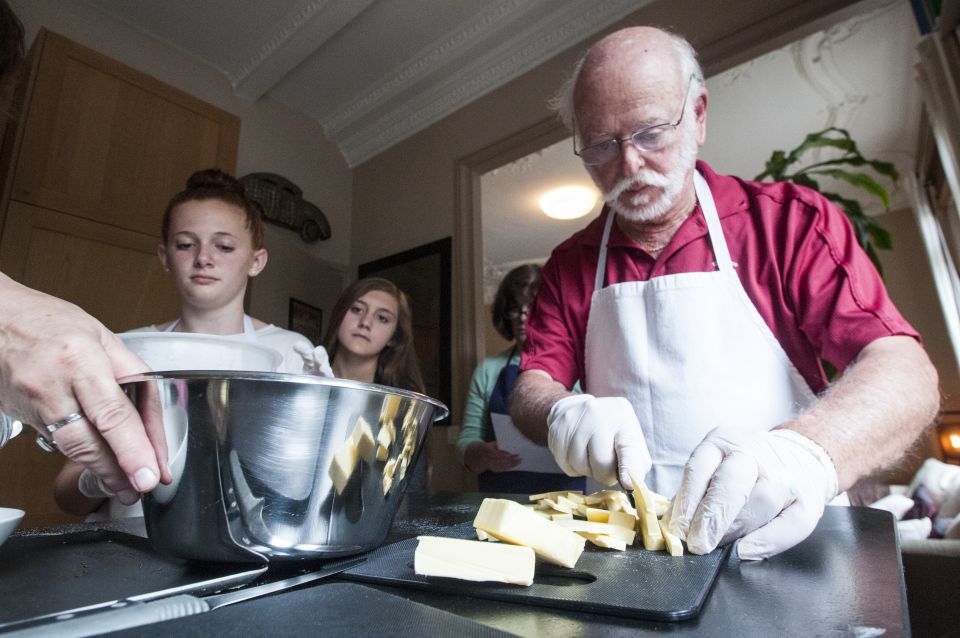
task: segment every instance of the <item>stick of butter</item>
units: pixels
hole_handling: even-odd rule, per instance
[[[535,556],[533,549],[524,546],[427,536],[419,536],[415,555],[414,568],[417,575],[444,577],[483,582],[499,582],[527,586],[533,583]]]
[[[574,567],[584,548],[585,539],[573,532],[562,527],[555,522],[541,517],[516,502],[504,499],[485,498],[482,503],[473,523],[474,527],[480,529],[509,543],[531,547],[538,556],[548,562],[570,568]]]

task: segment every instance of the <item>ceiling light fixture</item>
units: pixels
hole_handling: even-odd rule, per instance
[[[597,201],[597,194],[595,190],[585,186],[566,186],[551,190],[542,195],[539,201],[540,207],[546,215],[552,218],[562,220],[576,219],[585,215],[592,211]]]

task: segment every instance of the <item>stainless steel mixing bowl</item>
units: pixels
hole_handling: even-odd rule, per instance
[[[120,381],[149,428],[164,427],[174,481],[170,486],[160,486],[142,500],[149,539],[160,552],[182,558],[215,561],[264,561],[327,558],[357,554],[374,548],[383,543],[432,423],[447,416],[447,406],[426,396],[385,386],[311,376],[254,372],[180,371],[142,374]]]

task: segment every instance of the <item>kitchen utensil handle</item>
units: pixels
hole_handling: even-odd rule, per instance
[[[182,594],[147,603],[139,603],[129,604],[119,608],[98,611],[89,615],[63,620],[56,621],[5,634],[4,638],[49,636],[54,635],[60,638],[78,638],[131,628],[202,613],[210,610],[209,605],[203,599],[187,594]]]

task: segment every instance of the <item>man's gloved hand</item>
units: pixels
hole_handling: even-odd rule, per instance
[[[827,452],[818,444],[807,437],[792,430],[778,429],[767,432],[748,432],[733,428],[716,428],[697,446],[686,465],[680,487],[667,514],[669,529],[687,541],[691,553],[704,554],[739,537],[738,553],[742,560],[757,560],[767,558],[788,549],[805,539],[814,529],[823,513],[825,504],[836,495],[838,484],[836,470]]]
[[[317,346],[314,348],[308,347],[301,344],[294,344],[294,350],[303,358],[303,371],[306,373],[326,377],[335,377],[329,362],[328,354],[323,346]]]
[[[621,397],[606,397],[598,398],[588,394],[576,394],[557,401],[552,407],[548,417],[548,446],[559,466],[568,476],[590,476],[602,484],[612,485],[618,481],[626,487],[631,486],[628,470],[641,479],[651,469],[651,460],[639,421],[629,401]]]

